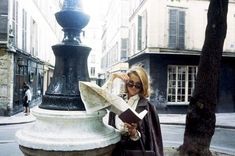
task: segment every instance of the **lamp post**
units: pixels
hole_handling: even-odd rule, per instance
[[[89,16],[84,13],[80,7],[80,1],[76,0],[65,0],[63,4],[62,10],[56,13],[56,19],[59,24],[63,29],[64,33],[64,37],[62,43],[52,46],[56,59],[54,73],[52,81],[49,86],[43,98],[42,103],[39,107],[45,109],[74,111],[75,110],[85,110],[84,105],[80,97],[80,93],[78,85],[78,81],[89,81],[89,77],[87,69],[87,58],[91,49],[81,44],[80,37],[80,33],[82,29],[87,25],[89,20]]]
[[[25,156],[73,156],[106,156],[110,155],[115,145],[120,139],[120,135],[112,128],[103,123],[102,119],[107,112],[103,110],[90,114],[85,111],[84,105],[81,99],[78,83],[80,81],[89,81],[87,66],[87,58],[91,49],[89,47],[82,45],[79,35],[81,31],[87,24],[89,20],[89,16],[84,13],[81,7],[80,0],[64,0],[62,10],[55,14],[58,23],[62,26],[64,33],[64,37],[61,43],[52,46],[53,51],[56,59],[54,72],[52,80],[47,90],[39,107],[33,110],[32,113],[36,118],[35,124],[28,128],[17,131],[16,136],[21,149]]]

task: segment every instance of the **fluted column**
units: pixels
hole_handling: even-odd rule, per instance
[[[59,24],[63,29],[64,33],[64,37],[61,43],[52,46],[53,51],[55,55],[55,67],[53,76],[52,81],[49,86],[43,98],[42,103],[39,107],[44,109],[57,110],[66,110],[70,111],[79,110],[85,110],[84,105],[80,97],[80,93],[78,83],[78,81],[90,81],[89,77],[87,65],[87,58],[91,49],[90,47],[85,46],[81,44],[80,35],[81,30],[88,24],[89,20],[89,16],[85,14],[80,6],[80,0],[65,0],[63,4],[62,10],[55,14],[56,19]]]

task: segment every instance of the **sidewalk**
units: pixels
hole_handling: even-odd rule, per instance
[[[235,129],[235,113],[216,113],[216,127],[225,128],[231,128]],[[169,124],[184,125],[185,123],[186,118],[186,114],[159,114],[160,122],[162,124]]]
[[[37,119],[31,114],[27,116],[22,112],[20,113],[19,113],[9,117],[6,117],[0,116],[0,126],[3,125],[19,124],[34,122]],[[33,102],[32,107],[30,109],[31,111],[37,107],[41,102],[42,99],[38,98],[39,99],[34,99]]]
[[[34,122],[37,119],[31,114],[26,116],[22,111],[21,113],[19,113],[9,117],[6,117],[0,116],[0,126],[4,125],[19,124]],[[33,109],[35,108],[31,108],[31,112]]]
[[[31,114],[27,116],[25,116],[23,112],[20,113],[10,117],[0,117],[0,126],[3,125],[15,124],[19,124],[33,122],[36,120],[34,116]],[[235,113],[217,113],[216,116],[216,127],[227,128],[231,128],[235,129]],[[169,124],[184,125],[185,123],[186,114],[159,114],[160,122],[162,124]],[[31,108],[31,110],[32,110],[37,107],[33,107],[35,108]]]

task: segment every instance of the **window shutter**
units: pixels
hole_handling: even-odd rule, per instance
[[[169,12],[169,46],[168,44],[169,48],[176,48],[177,42],[176,43],[177,39],[177,10],[175,9],[170,9]]]
[[[179,26],[178,30],[179,28],[178,33],[179,31],[178,35],[179,33],[178,42],[178,48],[182,49],[186,48],[184,47],[185,45],[185,12],[183,11],[179,11]]]
[[[137,46],[138,50],[142,50],[142,16],[138,16],[138,37]]]

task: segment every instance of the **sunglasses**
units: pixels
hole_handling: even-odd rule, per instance
[[[135,87],[137,89],[142,89],[142,84],[139,82],[133,83],[135,82],[131,80],[129,81],[128,81],[126,85],[128,85],[126,86],[132,88]]]

